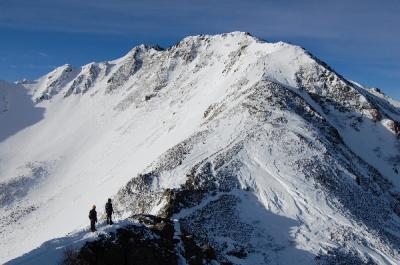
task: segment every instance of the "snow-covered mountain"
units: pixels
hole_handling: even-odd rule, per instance
[[[400,103],[385,96],[375,89],[366,89],[354,82],[348,81],[325,64],[300,47],[281,42],[270,44],[241,31],[221,35],[188,37],[168,49],[140,45],[120,59],[101,63],[91,63],[80,68],[64,65],[33,82],[24,81],[17,84],[0,82],[0,261],[12,264],[28,264],[45,260],[49,264],[61,261],[59,249],[77,246],[92,237],[81,231],[88,226],[87,212],[94,203],[101,209],[107,197],[113,197],[120,222],[133,214],[146,213],[176,220],[176,234],[191,234],[199,245],[207,243],[215,250],[217,264],[398,264],[400,257]]]

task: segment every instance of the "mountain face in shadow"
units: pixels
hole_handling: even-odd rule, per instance
[[[28,90],[20,84],[16,84],[0,81],[0,122],[1,126],[0,135],[0,143],[9,137],[38,122],[43,119],[45,108],[37,107],[32,100],[31,95],[28,94]]]

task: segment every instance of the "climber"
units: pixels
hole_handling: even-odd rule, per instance
[[[111,198],[109,198],[107,203],[105,205],[105,209],[107,216],[107,224],[111,225],[113,224],[112,219],[113,207],[111,202]]]
[[[89,217],[91,225],[91,231],[93,232],[97,231],[95,227],[95,223],[97,222],[97,216],[96,207],[94,204],[93,206],[89,213]]]

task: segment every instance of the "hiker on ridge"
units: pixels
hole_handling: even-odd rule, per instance
[[[109,198],[107,203],[105,205],[105,209],[107,216],[107,224],[111,225],[113,224],[112,219],[113,207],[111,202],[111,198]]]
[[[93,232],[97,231],[95,227],[95,223],[97,222],[97,216],[96,207],[94,204],[93,206],[89,213],[89,217],[91,226],[91,231]]]

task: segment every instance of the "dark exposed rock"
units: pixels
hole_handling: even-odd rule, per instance
[[[241,248],[237,250],[235,250],[237,249],[233,250],[227,252],[227,255],[234,256],[238,258],[242,258],[241,259],[246,257],[247,256],[247,252],[242,248]]]
[[[151,95],[146,95],[144,99],[146,101],[148,101],[152,98],[156,96],[155,94],[149,94]]]
[[[372,117],[374,122],[377,122],[381,120],[382,119],[382,115],[379,111],[378,109],[374,108],[373,107],[370,111]]]
[[[192,235],[186,235],[186,234],[181,237],[183,245],[185,250],[184,255],[186,262],[190,265],[203,265],[205,260],[208,261],[215,260],[216,256],[214,250],[208,243],[204,244],[201,246],[197,245]]]
[[[200,265],[205,264],[213,259],[214,255],[214,250],[209,246],[198,246],[195,241],[191,240],[192,236],[188,235],[183,236],[179,239],[174,238],[174,224],[168,219],[150,215],[136,215],[131,217],[139,221],[142,225],[131,225],[117,229],[115,233],[108,234],[107,236],[101,236],[98,240],[91,242],[87,242],[79,251],[70,250],[66,250],[63,264],[68,265],[149,265],[178,265],[179,253],[178,243],[182,240],[183,244],[183,255],[189,265]]]
[[[132,216],[132,218],[138,220],[138,222],[155,231],[162,237],[167,239],[172,240],[174,235],[174,228],[173,224],[170,219],[163,218],[158,216],[142,214],[140,214]]]
[[[398,136],[400,136],[400,123],[396,121],[390,120],[388,124],[388,126],[391,130],[394,133]]]

